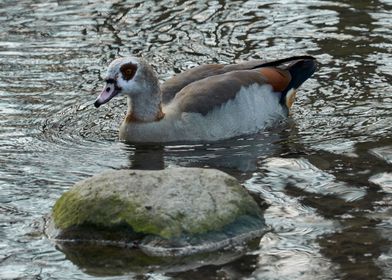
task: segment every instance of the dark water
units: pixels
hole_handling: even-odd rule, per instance
[[[379,1],[196,1],[15,1],[1,0],[0,8],[0,279],[90,279],[103,277],[121,279],[392,279],[392,93],[392,1]],[[235,176],[250,190],[262,197],[269,206],[265,212],[266,223],[273,229],[262,238],[254,250],[222,264],[207,261],[200,268],[176,272],[164,272],[152,269],[148,274],[121,267],[114,276],[112,270],[105,270],[105,255],[100,255],[103,265],[86,269],[87,260],[69,259],[41,234],[40,227],[41,217],[49,212],[56,199],[75,182],[107,169],[132,168],[161,168],[171,166],[197,166],[218,168]],[[143,56],[150,62],[163,80],[180,71],[199,64],[215,62],[228,63],[255,58],[275,59],[304,53],[316,56],[320,63],[320,70],[300,90],[290,118],[279,127],[254,135],[211,144],[166,146],[152,148],[130,146],[117,141],[117,129],[126,109],[124,100],[119,99],[97,110],[93,108],[92,103],[103,83],[101,77],[112,58],[131,54]]]

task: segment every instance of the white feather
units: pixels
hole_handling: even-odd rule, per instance
[[[269,126],[272,122],[287,116],[287,110],[282,107],[279,102],[280,94],[272,91],[271,86],[267,85],[262,85],[254,84],[250,86],[241,88],[235,99],[231,100],[219,107],[214,108],[211,112],[204,116],[198,113],[178,112],[177,105],[174,101],[163,109],[165,116],[161,121],[154,122],[126,123],[124,121],[120,128],[120,139],[135,142],[161,142],[184,141],[212,141],[230,138],[241,135],[255,133]]]

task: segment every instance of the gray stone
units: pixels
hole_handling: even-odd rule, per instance
[[[51,235],[54,239],[66,241],[75,240],[103,242],[129,245],[137,239],[141,249],[152,255],[187,255],[204,251],[212,251],[229,245],[236,240],[242,242],[261,235],[264,231],[264,222],[261,211],[257,204],[236,179],[218,170],[193,168],[170,168],[162,171],[147,171],[131,170],[109,171],[77,183],[56,202],[52,214],[54,229]]]

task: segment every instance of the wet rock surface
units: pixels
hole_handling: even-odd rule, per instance
[[[58,242],[91,242],[102,245],[106,244],[140,248],[144,252],[152,256],[180,256],[212,251],[235,244],[243,243],[260,236],[265,232],[265,225],[261,210],[253,199],[236,179],[218,170],[194,168],[172,168],[159,171],[147,171],[129,170],[109,171],[80,182],[76,184],[59,198],[53,209],[51,221],[48,225],[48,235]]]

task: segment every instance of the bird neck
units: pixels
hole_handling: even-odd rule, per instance
[[[164,116],[162,109],[161,96],[161,92],[159,86],[158,87],[148,88],[151,90],[147,90],[142,93],[137,94],[127,99],[128,106],[128,110],[126,118],[126,122],[152,122],[161,120]]]

